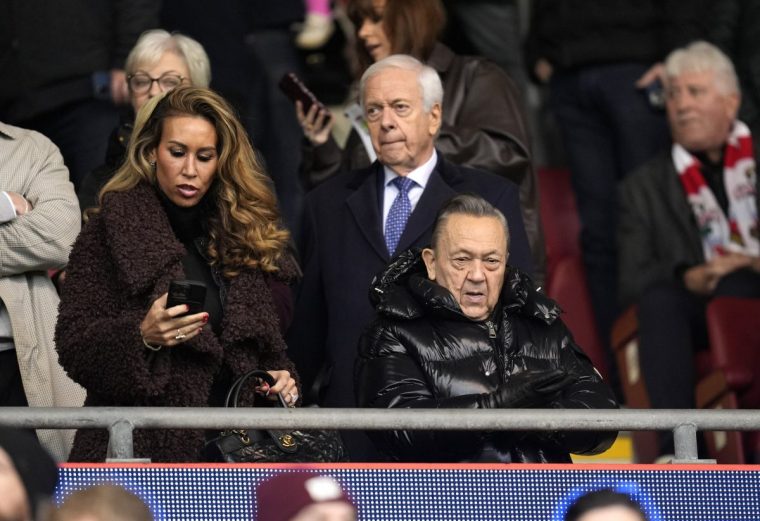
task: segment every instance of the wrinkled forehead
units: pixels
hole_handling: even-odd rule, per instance
[[[367,78],[364,89],[364,93],[365,103],[371,100],[381,99],[386,101],[390,99],[422,100],[422,87],[419,81],[417,72],[410,70],[394,67],[390,67],[378,71],[374,74]]]
[[[505,256],[507,252],[507,234],[503,224],[498,218],[489,216],[474,216],[466,214],[452,214],[445,219],[441,232],[441,241],[445,243],[445,247],[449,252],[458,251],[466,251],[473,254],[480,254],[497,253]]]

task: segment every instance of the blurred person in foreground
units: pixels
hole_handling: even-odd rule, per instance
[[[422,247],[429,244],[435,216],[442,203],[457,193],[478,193],[509,216],[512,241],[512,264],[530,272],[533,264],[519,209],[518,188],[514,183],[496,175],[450,163],[435,149],[435,139],[442,120],[441,101],[443,94],[440,78],[432,68],[407,55],[392,55],[374,64],[366,71],[361,80],[362,102],[377,160],[370,167],[340,174],[313,190],[306,198],[304,226],[304,275],[296,305],[293,326],[288,334],[289,352],[309,390],[315,390],[311,399],[326,407],[355,407],[353,370],[359,338],[364,327],[372,320],[373,310],[367,296],[373,276],[385,268],[393,257],[411,247]],[[374,447],[361,431],[343,433],[352,460],[368,461],[378,457]]]
[[[134,493],[121,486],[113,484],[100,484],[87,487],[66,496],[62,504],[50,515],[50,521],[153,521],[153,516],[147,505]]]
[[[361,337],[355,379],[358,404],[363,407],[390,408],[434,408],[491,409],[530,408],[553,409],[609,409],[618,407],[612,394],[559,317],[561,311],[556,303],[536,290],[532,280],[515,267],[508,265],[510,236],[505,216],[480,196],[458,195],[444,204],[437,215],[429,248],[404,252],[373,282],[370,294],[378,315]],[[616,436],[613,432],[523,432],[419,431],[374,431],[369,434],[383,451],[394,459],[410,461],[538,462],[571,463],[568,453],[597,454],[609,448]]]
[[[87,406],[221,406],[231,381],[253,369],[268,370],[276,380],[274,387],[259,389],[274,400],[279,392],[292,405],[298,398],[293,366],[286,356],[282,332],[289,323],[291,311],[290,285],[298,269],[288,252],[289,234],[282,226],[270,182],[255,155],[243,129],[227,102],[211,90],[183,85],[147,103],[140,111],[124,165],[100,192],[100,206],[92,211],[73,249],[63,290],[56,336],[62,365],[87,391]],[[204,432],[167,429],[135,432],[135,456],[161,461],[198,461],[204,442]],[[183,304],[166,308],[169,282],[184,279],[201,281],[207,288],[202,312],[188,315],[188,306]],[[107,457],[107,432],[94,430],[78,430],[71,461],[101,461]]]
[[[753,138],[748,127],[736,118],[740,102],[738,82],[732,63],[717,47],[705,42],[696,42],[670,53],[665,62],[666,107],[673,141],[672,147],[633,173],[623,182],[620,194],[619,246],[620,254],[620,291],[623,305],[637,304],[639,330],[639,360],[652,408],[695,408],[695,381],[694,352],[708,345],[705,313],[707,303],[717,295],[760,299],[760,245],[758,211],[758,182]],[[673,454],[673,437],[664,431],[661,435],[661,454]]]
[[[84,401],[85,391],[70,379],[60,366],[54,343],[54,335],[59,297],[47,270],[61,269],[66,263],[72,246],[80,229],[80,211],[67,169],[58,148],[47,138],[39,133],[0,122],[0,406],[65,407],[80,407]],[[57,461],[65,461],[71,449],[74,430],[37,430],[38,437]]]
[[[626,494],[609,489],[600,489],[582,495],[571,504],[564,516],[564,521],[648,521],[648,517],[640,504]]]
[[[81,209],[84,210],[97,205],[97,196],[100,190],[113,176],[125,159],[127,149],[134,126],[134,117],[142,106],[150,99],[184,84],[208,88],[211,77],[211,68],[208,56],[201,44],[189,37],[178,33],[170,33],[160,28],[144,32],[137,41],[127,57],[125,66],[128,97],[130,109],[110,135],[105,157],[105,163],[86,175],[77,191]]]
[[[286,472],[277,475],[259,484],[256,489],[257,521],[355,521],[357,517],[357,508],[335,479],[329,476],[302,472]]]
[[[51,500],[58,480],[58,469],[50,454],[42,447],[34,436],[22,430],[0,427],[0,521],[32,521],[38,519],[43,519],[52,506]]]
[[[457,55],[439,41],[445,22],[445,10],[440,0],[349,0],[345,8],[356,29],[356,53],[359,64],[359,77],[372,64],[393,54],[408,54],[433,68],[441,78],[444,90],[442,105],[443,114],[435,146],[444,158],[454,163],[489,172],[509,179],[520,187],[520,207],[534,260],[533,275],[543,284],[545,257],[543,234],[539,223],[536,174],[531,165],[530,142],[523,102],[513,81],[498,65],[481,57]],[[334,119],[327,119],[327,111],[318,112],[316,105],[306,115],[298,105],[297,112],[308,144],[304,154],[302,174],[308,189],[339,172],[366,167],[376,159],[363,113],[358,103],[354,103],[346,110],[353,129],[343,150],[330,134]]]

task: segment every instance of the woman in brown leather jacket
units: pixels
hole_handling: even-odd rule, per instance
[[[443,7],[439,0],[348,0],[347,11],[357,30],[356,51],[359,63],[359,76],[372,63],[393,54],[410,54],[434,68],[441,77],[444,89],[442,126],[435,147],[449,160],[455,163],[495,173],[520,185],[521,211],[535,262],[534,273],[539,283],[543,282],[545,256],[543,238],[539,220],[537,182],[532,166],[526,120],[516,86],[504,71],[495,64],[483,58],[457,55],[437,40],[446,22]],[[333,119],[327,117],[327,111],[314,106],[305,114],[297,103],[298,117],[307,139],[301,170],[302,180],[308,190],[339,172],[368,166],[374,159],[371,144],[363,139],[364,130],[363,115],[357,104],[346,109],[353,128],[345,147],[341,149],[330,133]]]

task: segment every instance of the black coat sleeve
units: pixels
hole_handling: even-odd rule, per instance
[[[559,409],[617,409],[618,405],[610,387],[604,383],[600,374],[593,366],[590,360],[576,343],[568,329],[561,321],[557,320],[552,325],[548,337],[560,339],[559,346],[559,366],[576,378],[575,382],[568,386],[557,399],[550,403],[549,407]],[[562,431],[543,434],[539,436],[557,445],[566,452],[577,454],[596,454],[606,451],[616,439],[617,433],[613,431]]]
[[[293,362],[300,376],[304,394],[304,400],[307,404],[317,402],[319,389],[315,388],[319,374],[324,368],[326,360],[325,344],[326,340],[327,308],[322,279],[318,245],[318,237],[314,204],[308,197],[304,210],[304,218],[302,230],[303,240],[300,250],[302,254],[303,276],[297,294],[292,323],[286,336],[289,357]]]

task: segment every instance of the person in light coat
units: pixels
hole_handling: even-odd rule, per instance
[[[71,247],[80,230],[80,212],[73,186],[59,150],[52,142],[39,133],[0,123],[0,406],[67,407],[82,406],[85,395],[84,390],[70,379],[59,364],[53,338],[59,300],[56,289],[47,271],[60,268],[66,264]],[[37,430],[39,439],[57,460],[65,462],[73,442],[74,430]]]

